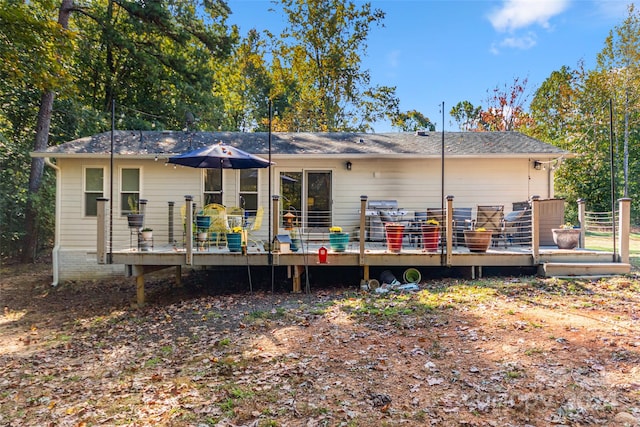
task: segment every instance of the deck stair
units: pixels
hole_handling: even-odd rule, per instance
[[[577,277],[575,276],[590,277],[607,276],[628,274],[631,270],[630,264],[626,263],[616,263],[610,262],[606,263],[598,262],[544,262],[541,267],[541,274],[547,277]]]

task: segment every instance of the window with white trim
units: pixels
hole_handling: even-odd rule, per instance
[[[121,168],[121,189],[120,193],[121,215],[127,215],[130,213],[138,213],[140,196],[140,168]]]
[[[84,217],[97,217],[97,199],[104,196],[104,168],[88,167],[84,169]]]
[[[258,169],[244,169],[240,171],[240,179],[239,188],[240,206],[244,208],[244,211],[254,216],[258,208]]]

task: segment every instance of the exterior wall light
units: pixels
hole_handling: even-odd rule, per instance
[[[535,170],[541,170],[542,168],[542,164],[541,162],[536,160],[535,162],[534,160],[533,166]]]
[[[350,161],[348,161],[345,163],[346,169],[350,171],[352,168],[352,162]]]

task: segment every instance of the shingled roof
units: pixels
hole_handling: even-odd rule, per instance
[[[360,155],[368,157],[399,156],[435,157],[441,155],[442,132],[394,133],[303,133],[272,133],[272,154],[280,156],[301,155],[313,156],[324,155]],[[268,133],[154,131],[115,131],[114,136],[114,154],[120,156],[145,157],[160,155],[167,156],[183,153],[201,147],[221,142],[231,145],[253,154],[264,155],[268,153]],[[453,157],[524,157],[532,155],[566,156],[571,154],[554,146],[517,132],[444,132],[445,155]],[[35,157],[101,157],[110,154],[111,132],[106,132],[72,141],[31,154]]]

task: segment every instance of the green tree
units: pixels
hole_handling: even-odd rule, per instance
[[[466,101],[459,102],[450,110],[450,114],[458,124],[460,131],[469,131],[475,129],[479,123],[482,107],[480,106],[474,106],[470,102],[465,100]]]
[[[487,108],[480,113],[480,121],[476,130],[495,131],[513,131],[530,125],[530,118],[525,110],[525,105],[528,99],[526,88],[528,80],[526,78],[521,82],[519,78],[515,78],[512,86],[508,88],[506,84],[502,88],[498,86],[488,92],[487,103]]]
[[[421,130],[435,131],[435,125],[431,122],[429,118],[425,116],[421,113],[415,110],[413,110],[403,113],[398,113],[396,117],[392,122],[393,126],[398,128],[402,131],[409,132]]]
[[[450,113],[458,123],[462,130],[471,131],[511,131],[527,129],[533,122],[524,108],[528,99],[528,95],[526,90],[528,79],[521,80],[515,77],[513,84],[509,87],[505,84],[503,88],[499,86],[487,91],[487,108],[483,110],[482,106],[475,107],[468,101],[458,102],[452,109]]]
[[[221,61],[220,65],[216,70],[216,82],[214,92],[218,98],[222,100],[224,113],[219,127],[224,130],[245,131],[265,131],[267,126],[262,118],[267,117],[267,101],[273,85],[272,78],[265,60],[265,42],[261,38],[257,30],[251,29],[248,33],[246,38],[242,40],[240,44],[235,47],[233,53],[227,61]]]
[[[622,149],[623,194],[626,198],[629,194],[629,175],[638,172],[638,151],[632,134],[632,130],[637,129],[639,122],[640,92],[638,88],[640,81],[639,63],[640,59],[640,17],[635,10],[635,6],[631,4],[628,8],[628,16],[621,25],[614,28],[606,39],[604,48],[598,55],[598,70],[609,73],[609,81],[610,95],[616,106],[617,116],[616,122],[617,134],[622,137],[618,139],[621,143]],[[630,150],[636,151],[630,154]]]
[[[217,0],[176,0],[169,2],[142,2],[122,0],[99,0],[78,6],[71,0],[61,0],[55,20],[55,3],[50,0],[37,0],[27,3],[9,0],[0,0],[0,52],[13,62],[0,65],[0,97],[24,103],[35,119],[26,121],[35,136],[30,146],[10,134],[27,115],[1,113],[0,129],[6,137],[0,145],[3,164],[17,149],[22,155],[19,165],[13,156],[11,170],[24,170],[25,164],[32,163],[26,194],[17,201],[24,220],[22,257],[26,262],[35,256],[39,237],[43,236],[37,219],[42,217],[41,205],[54,206],[47,198],[52,194],[41,190],[45,176],[43,159],[28,159],[28,149],[41,150],[52,144],[84,134],[105,130],[112,100],[120,106],[119,127],[138,129],[151,128],[182,127],[192,110],[214,111],[213,74],[212,62],[228,53],[234,41],[225,24],[229,10],[225,2]],[[204,122],[204,127],[212,127],[221,120],[215,117]]]
[[[372,25],[381,24],[385,14],[380,10],[371,8],[370,2],[357,6],[352,1],[332,0],[282,0],[283,9],[289,24],[279,37],[271,37],[274,58],[271,69],[274,85],[271,97],[280,103],[278,114],[278,129],[294,131],[331,131],[370,130],[376,117],[397,114],[397,101],[394,87],[370,87],[370,73],[360,68],[361,56],[366,51],[366,40]]]

